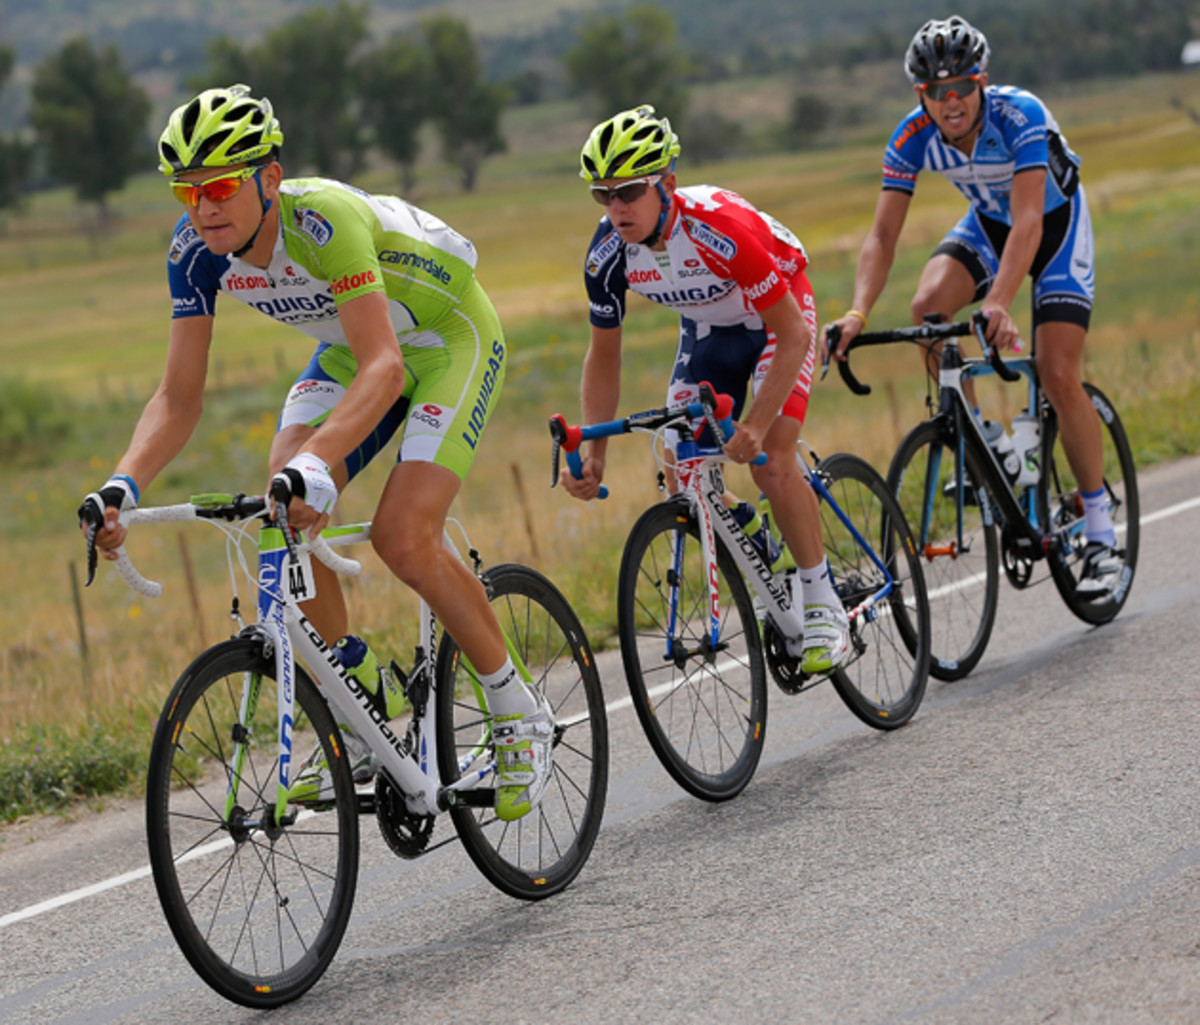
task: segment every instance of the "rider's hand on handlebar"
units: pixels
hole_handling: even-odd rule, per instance
[[[272,496],[285,492],[291,496],[287,504],[288,523],[298,530],[307,531],[309,537],[316,538],[328,523],[339,493],[327,464],[312,453],[301,453],[290,460],[286,467],[273,477],[269,491]]]
[[[758,457],[762,450],[762,439],[757,429],[744,423],[734,422],[734,436],[728,439],[724,446],[725,453],[734,461],[740,463],[749,463]]]
[[[844,362],[846,349],[850,342],[862,332],[864,326],[863,321],[856,316],[850,315],[845,315],[827,325],[821,335],[821,349],[820,354],[822,365],[827,364],[831,357],[839,362]],[[836,346],[831,347],[830,339],[831,333],[838,338]]]
[[[980,308],[987,318],[987,324],[984,334],[989,344],[1001,351],[1007,350],[1020,351],[1018,328],[1014,320],[1007,310],[999,305],[989,305],[986,300]]]
[[[118,550],[124,543],[127,533],[126,529],[119,521],[120,514],[136,508],[138,497],[133,483],[126,477],[114,476],[99,491],[88,494],[78,509],[78,514],[81,532],[86,536],[93,519],[100,525],[95,536],[95,545],[105,559],[111,561],[118,558]]]
[[[590,455],[582,459],[582,477],[576,478],[571,472],[569,467],[564,467],[560,470],[559,483],[570,496],[582,500],[590,500],[599,497],[604,471],[604,461]]]

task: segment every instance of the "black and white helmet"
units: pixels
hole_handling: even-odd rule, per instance
[[[930,20],[919,29],[911,41],[905,57],[905,71],[909,80],[916,85],[938,80],[983,73],[987,69],[990,51],[985,36],[958,15],[944,20]]]

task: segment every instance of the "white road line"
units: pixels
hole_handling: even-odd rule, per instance
[[[37,916],[117,887],[144,879],[152,873],[148,865],[139,869],[72,891],[0,917],[0,929]],[[1140,519],[1140,525],[1144,527],[1200,507],[1200,496],[1146,515]],[[202,856],[229,844],[231,840],[221,840],[190,852],[185,860]],[[609,714],[630,707],[632,703],[628,696],[613,701],[605,707]],[[655,694],[668,689],[670,684],[655,689]],[[960,588],[970,582],[964,581],[952,586]]]

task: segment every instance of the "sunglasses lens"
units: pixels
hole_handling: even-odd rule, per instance
[[[610,205],[613,200],[618,200],[627,205],[638,201],[646,192],[650,185],[645,180],[611,188],[592,188],[592,194],[597,202],[604,206]]]
[[[201,197],[207,198],[210,202],[221,203],[230,199],[238,192],[246,178],[255,173],[251,170],[250,175],[240,172],[230,175],[213,179],[199,184],[180,182],[171,183],[174,194],[181,203],[188,206],[198,206]]]
[[[966,81],[958,81],[950,83],[940,82],[930,83],[926,88],[925,93],[928,98],[938,102],[943,102],[953,97],[964,100],[975,91],[977,84],[973,78]]]

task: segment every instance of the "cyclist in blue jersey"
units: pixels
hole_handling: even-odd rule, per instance
[[[554,724],[551,712],[520,679],[482,584],[442,542],[446,516],[472,460],[504,379],[505,341],[496,313],[475,275],[476,253],[471,243],[435,217],[393,196],[373,196],[342,183],[320,178],[285,180],[277,158],[284,136],[269,101],[238,85],[204,91],[172,113],[159,141],[160,168],[186,210],[176,225],[166,261],[174,307],[164,373],[108,483],[84,501],[104,516],[95,541],[106,558],[115,558],[126,532],[117,518],[184,447],[200,417],[218,294],[222,293],[308,335],[317,345],[284,402],[269,459],[269,475],[289,482],[291,525],[315,535],[325,527],[341,490],[402,427],[403,440],[373,519],[371,541],[385,564],[428,603],[478,671],[488,697],[498,758],[497,815],[506,820],[522,817],[537,805],[549,779]],[[333,571],[314,561],[317,597],[301,606],[324,638],[343,637],[348,623],[344,599]],[[330,777],[319,745],[293,781],[291,800],[318,805]],[[399,689],[386,672],[364,682],[394,717],[400,705]],[[369,749],[350,733],[345,737],[358,783],[375,772]]]
[[[960,17],[928,21],[914,36],[904,60],[920,104],[902,120],[885,148],[882,191],[857,263],[853,306],[835,322],[842,334],[833,358],[843,358],[845,346],[864,329],[869,312],[884,289],[920,171],[934,170],[948,178],[969,201],[968,211],[939,244],[923,270],[911,307],[914,324],[930,316],[947,319],[972,302],[988,314],[987,339],[1000,348],[1013,348],[1019,332],[1009,309],[1026,275],[1032,277],[1034,340],[1037,368],[1044,391],[1056,413],[1065,454],[1079,482],[1084,505],[1088,543],[1078,592],[1090,600],[1105,599],[1119,578],[1122,567],[1103,483],[1101,422],[1082,385],[1082,357],[1094,296],[1094,241],[1085,193],[1080,181],[1078,156],[1071,151],[1052,114],[1039,98],[1019,88],[988,85],[989,48],[984,35]]]

